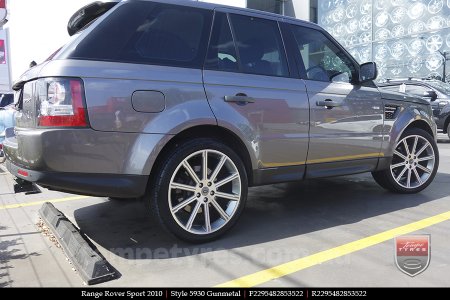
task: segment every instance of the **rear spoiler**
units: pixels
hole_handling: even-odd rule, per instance
[[[70,36],[71,36],[83,29],[93,21],[108,11],[118,3],[121,1],[119,0],[112,0],[110,1],[97,1],[87,5],[81,8],[76,12],[72,16],[69,20],[67,27],[68,32]]]

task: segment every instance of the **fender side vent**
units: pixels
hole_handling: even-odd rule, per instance
[[[385,115],[385,119],[388,120],[392,120],[396,118],[397,112],[399,107],[394,105],[385,105],[385,112],[384,110]]]

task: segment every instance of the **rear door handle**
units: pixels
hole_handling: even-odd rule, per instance
[[[225,102],[235,102],[239,104],[254,103],[255,101],[255,99],[244,94],[238,94],[234,96],[225,96],[224,98]]]
[[[341,104],[334,101],[330,99],[325,99],[327,100],[318,100],[316,103],[317,107],[318,106],[326,107],[328,109],[332,109],[332,108],[341,106]]]

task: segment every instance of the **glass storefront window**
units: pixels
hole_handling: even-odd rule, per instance
[[[450,58],[450,0],[320,0],[318,8],[318,23],[333,35],[338,41],[344,45],[359,62],[376,61],[379,67],[379,80],[385,80],[389,78],[409,77],[443,79],[444,57]]]

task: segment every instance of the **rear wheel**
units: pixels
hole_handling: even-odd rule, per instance
[[[439,163],[439,155],[436,143],[430,134],[420,129],[415,128],[406,130],[400,139],[395,148],[389,169],[371,173],[375,180],[383,187],[394,192],[401,193],[416,193],[421,191],[427,187],[432,181],[436,174]]]
[[[245,205],[247,194],[247,175],[241,159],[232,149],[216,140],[205,138],[199,138],[186,143],[175,149],[169,156],[168,160],[159,170],[150,190],[150,196],[148,200],[154,215],[164,227],[176,236],[189,242],[206,242],[217,238],[231,228],[237,221]]]

